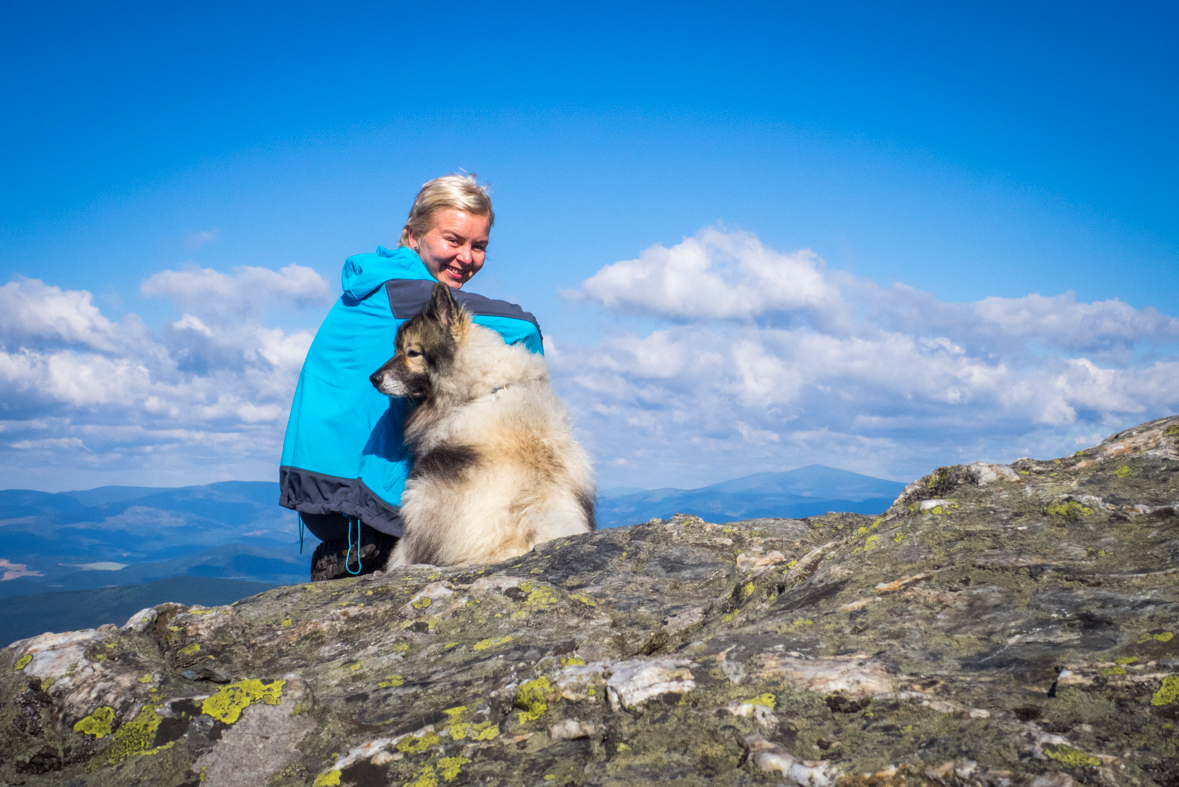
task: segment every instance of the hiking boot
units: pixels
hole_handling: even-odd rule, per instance
[[[312,557],[310,576],[312,582],[369,574],[377,570],[383,570],[390,554],[398,541],[396,537],[388,535],[367,526],[362,526],[358,551],[356,541],[340,540],[324,541],[317,546]]]

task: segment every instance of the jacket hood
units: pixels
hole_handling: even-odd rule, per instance
[[[412,249],[405,247],[390,250],[378,245],[376,252],[350,256],[345,262],[341,277],[341,283],[344,295],[357,300],[363,299],[390,279],[434,280],[420,258]]]

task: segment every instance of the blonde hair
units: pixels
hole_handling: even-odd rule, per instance
[[[434,214],[439,210],[454,209],[473,215],[487,217],[489,230],[495,219],[487,186],[477,186],[476,173],[462,174],[452,173],[429,181],[423,185],[413,203],[399,240],[398,247],[410,246],[410,235],[419,238],[431,229]]]

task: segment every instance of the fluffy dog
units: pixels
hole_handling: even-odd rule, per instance
[[[451,566],[495,562],[526,553],[539,542],[595,530],[593,474],[585,452],[574,439],[567,414],[552,389],[544,358],[520,346],[507,346],[497,332],[476,324],[454,299],[448,286],[440,283],[433,287],[430,306],[398,328],[395,355],[369,378],[377,389],[390,396],[412,398],[417,404],[405,424],[405,440],[415,462],[401,499],[405,533],[389,560],[389,567],[426,563]]]

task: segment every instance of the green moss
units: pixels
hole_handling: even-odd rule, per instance
[[[1046,755],[1050,758],[1069,766],[1100,766],[1100,760],[1077,749],[1063,745],[1052,747],[1045,747],[1044,750]]]
[[[201,647],[199,643],[194,643],[179,650],[180,655],[190,655],[200,651]]]
[[[1079,520],[1081,516],[1086,516],[1093,513],[1092,509],[1086,507],[1075,501],[1071,500],[1063,503],[1050,504],[1044,509],[1046,514],[1062,518],[1068,521],[1075,521]]]
[[[514,705],[522,711],[518,715],[518,720],[521,724],[538,719],[547,712],[547,695],[551,689],[551,685],[547,678],[543,676],[521,684],[517,691]]]
[[[312,787],[338,787],[341,783],[341,772],[338,770],[331,770],[316,777]]]
[[[1176,702],[1179,698],[1179,676],[1169,676],[1164,679],[1159,690],[1151,697],[1151,704],[1155,706],[1161,706]]]
[[[111,733],[115,713],[113,708],[106,706],[99,706],[89,715],[78,721],[73,728],[74,732],[93,736],[99,739]]]
[[[281,704],[282,688],[285,684],[286,680],[277,680],[270,684],[263,684],[259,679],[248,679],[224,687],[216,694],[205,699],[202,704],[202,713],[229,725],[238,721],[243,710],[250,705],[259,702],[271,705]]]
[[[26,654],[17,661],[14,666],[14,671],[22,670],[31,662],[32,658],[32,654]]]
[[[1124,478],[1131,473],[1131,469],[1128,466],[1124,465],[1115,470],[1113,473],[1118,479]]]
[[[412,754],[424,752],[431,746],[440,743],[440,738],[436,733],[428,731],[419,736],[409,736],[399,741],[396,746],[397,750],[406,753]]]

